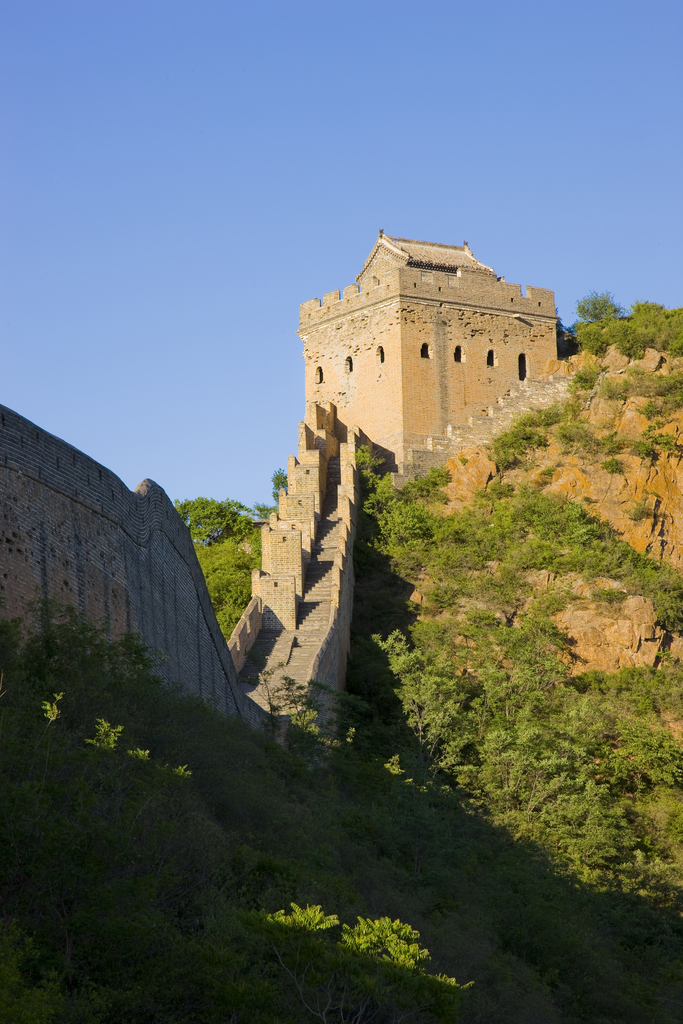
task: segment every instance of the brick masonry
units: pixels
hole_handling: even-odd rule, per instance
[[[288,459],[288,488],[279,492],[279,509],[262,528],[263,567],[252,575],[252,599],[231,636],[229,645],[245,691],[265,708],[282,675],[304,684],[314,680],[336,690],[344,687],[354,592],[353,553],[358,493],[358,473],[354,462],[359,445],[369,440],[356,428],[343,427],[342,441],[334,404],[309,403],[299,430],[299,454]]]
[[[520,286],[508,283],[475,258],[469,248],[395,239],[381,234],[354,285],[301,304],[299,333],[304,345],[306,400],[321,405],[335,403],[341,440],[349,424],[357,424],[385,454],[390,468],[401,470],[416,459],[410,452],[431,451],[430,438],[448,438],[488,411],[524,381],[544,379],[550,361],[556,359],[556,312],[552,290],[528,287],[524,296]]]
[[[288,458],[288,489],[280,492],[279,510],[263,528],[263,568],[252,573],[252,598],[227,645],[218,626],[188,531],[161,487],[146,479],[133,493],[109,470],[10,410],[1,407],[0,464],[2,527],[0,562],[0,615],[30,619],[35,598],[49,598],[72,605],[89,618],[106,622],[113,633],[137,630],[149,646],[164,654],[158,671],[228,713],[238,713],[255,726],[265,721],[259,673],[263,668],[281,671],[304,683],[314,679],[336,689],[344,686],[353,601],[353,549],[358,491],[355,455],[361,443],[383,453],[398,482],[444,462],[464,444],[486,441],[520,411],[556,401],[568,384],[556,359],[556,318],[553,291],[509,284],[476,259],[468,248],[390,238],[381,233],[355,284],[302,304],[299,332],[304,344],[306,415],[299,427],[298,457]]]
[[[163,655],[157,670],[168,682],[177,682],[226,713],[237,713],[256,726],[263,720],[263,711],[241,692],[231,655],[217,623],[189,532],[165,492],[155,482],[146,479],[132,493],[116,475],[73,447],[5,407],[0,407],[0,576],[1,616],[31,621],[35,599],[49,598],[72,606],[93,621],[104,621],[113,635],[137,630],[147,645]]]

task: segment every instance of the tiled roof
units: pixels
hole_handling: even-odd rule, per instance
[[[382,236],[409,255],[408,265],[437,269],[455,267],[486,271],[493,274],[493,269],[483,264],[475,258],[465,242],[462,247],[401,238],[393,238],[389,236]]]

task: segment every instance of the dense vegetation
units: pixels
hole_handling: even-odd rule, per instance
[[[610,379],[590,360],[573,379],[570,403],[524,416],[492,446],[501,475],[460,512],[446,510],[442,469],[397,491],[366,449],[359,457],[364,494],[354,561],[357,581],[348,687],[328,720],[315,719],[315,693],[286,692],[298,705],[284,743],[276,726],[259,734],[159,682],[148,654],[134,636],[113,641],[98,627],[48,607],[28,635],[18,623],[0,622],[0,884],[4,927],[0,932],[0,1021],[25,1024],[272,1024],[463,1021],[467,1024],[630,1024],[683,1021],[683,668],[665,653],[656,668],[571,674],[572,649],[552,616],[575,600],[577,580],[606,607],[631,593],[649,596],[665,629],[683,630],[683,579],[676,571],[634,551],[584,507],[522,483],[523,469],[554,435],[561,448],[621,470],[618,457],[628,450],[654,460],[673,443],[661,427],[683,404],[683,372],[655,375],[633,369]],[[259,533],[246,506],[202,498],[176,504],[192,534],[222,628],[227,636],[249,598],[251,569],[260,563]],[[580,416],[588,393],[612,400],[641,396],[651,426],[639,439],[598,432]],[[611,297],[593,295],[582,312],[601,331],[624,321]]]
[[[677,886],[683,864],[677,821],[683,812],[682,750],[665,723],[683,719],[682,670],[668,664],[657,670],[623,672],[612,679],[598,673],[569,676],[570,658],[566,640],[550,616],[575,599],[570,584],[577,575],[593,587],[594,597],[604,601],[623,600],[629,591],[651,597],[659,620],[668,630],[683,628],[683,578],[674,570],[634,551],[581,505],[530,489],[492,488],[461,512],[445,516],[439,512],[441,470],[418,484],[433,483],[432,499],[391,491],[384,481],[366,470],[369,491],[365,507],[372,513],[371,549],[387,555],[396,573],[421,587],[420,618],[407,635],[397,630],[379,643],[400,683],[397,691],[416,738],[415,755],[421,764],[446,772],[518,836],[533,837],[587,878],[618,878],[618,885],[657,890],[664,876]],[[552,574],[553,584],[536,593],[528,578],[539,570]],[[623,590],[606,591],[595,581],[607,577],[621,582]]]
[[[524,574],[543,565],[558,574],[611,575],[652,596],[664,618],[677,606],[678,575],[635,554],[579,506],[498,484],[462,513],[443,515],[443,470],[396,493],[365,458],[366,493],[356,558],[358,584],[350,684],[329,735],[301,714],[284,748],[156,682],[145,653],[132,637],[116,643],[77,619],[46,620],[25,642],[17,626],[3,624],[0,771],[3,846],[0,873],[5,920],[2,1009],[7,1019],[42,1024],[304,1022],[328,996],[338,1021],[341,993],[350,993],[362,1020],[393,1020],[412,998],[432,1005],[415,1019],[450,1019],[462,992],[446,979],[476,982],[463,1003],[464,1020],[500,1022],[680,1020],[680,872],[683,832],[680,747],[663,723],[683,718],[679,667],[568,678],[563,639],[548,615],[572,596],[559,588],[534,598]],[[297,988],[297,950],[312,967]],[[408,597],[415,583],[423,594],[419,620]],[[424,946],[434,958],[425,972]]]
[[[202,497],[175,501],[176,508],[188,527],[195,546],[196,553],[206,580],[208,590],[221,630],[228,639],[251,597],[251,574],[253,569],[261,567],[261,539],[260,528],[253,516],[264,519],[277,510],[279,489],[287,484],[287,473],[281,468],[274,472],[271,479],[273,504],[256,504],[252,509],[233,499],[219,500]]]
[[[600,294],[594,293],[576,305],[580,318],[573,328],[580,346],[585,350],[597,356],[603,356],[611,344],[623,354],[633,359],[642,359],[646,348],[652,348],[675,357],[683,355],[683,308],[667,309],[662,305],[649,302],[636,302],[628,315],[623,315],[625,311],[614,303],[608,293]]]
[[[416,931],[395,915],[371,917],[375,909],[394,910],[406,873],[399,856],[388,866],[376,852],[365,867],[366,844],[354,836],[364,797],[386,802],[389,814],[402,795],[385,768],[358,762],[351,743],[334,746],[322,732],[291,728],[286,750],[195,700],[164,688],[153,675],[148,657],[134,636],[112,642],[98,629],[69,614],[58,621],[46,615],[35,633],[22,642],[18,623],[0,622],[0,654],[3,676],[0,718],[0,883],[5,929],[0,935],[0,1019],[15,1024],[92,1024],[283,1023],[315,1019],[305,1007],[332,1005],[326,1020],[397,1021],[410,1009],[412,1021],[455,1021],[463,989],[450,977],[427,972],[429,956]],[[386,820],[387,838],[397,834]]]

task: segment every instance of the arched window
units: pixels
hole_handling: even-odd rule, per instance
[[[460,345],[455,347],[454,354],[454,361],[459,363],[462,362],[462,349]]]
[[[428,359],[430,358],[429,347],[428,343],[424,342],[421,347],[421,358]]]
[[[347,373],[353,372],[353,361],[350,356],[345,359],[345,369]]]
[[[527,373],[526,361],[526,357],[524,353],[520,353],[518,359],[518,372],[519,380],[521,381],[525,380]]]
[[[322,367],[318,366],[315,371],[314,379],[316,384],[320,384],[323,383],[323,372]]]
[[[486,365],[490,367],[494,367],[494,350],[490,349],[492,350],[488,350],[487,355]]]
[[[383,346],[379,346],[377,350],[377,355],[378,363],[383,364],[385,357]]]

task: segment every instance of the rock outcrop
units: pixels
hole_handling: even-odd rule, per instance
[[[669,360],[653,349],[646,350],[644,358],[633,362],[612,347],[599,363],[584,353],[561,365],[569,371],[596,369],[600,372],[593,390],[578,391],[575,400],[581,407],[573,422],[583,425],[594,444],[578,442],[573,446],[550,431],[547,447],[535,449],[524,464],[503,473],[503,480],[517,486],[532,485],[548,493],[587,503],[595,516],[604,520],[636,551],[646,553],[683,571],[683,408],[672,411],[655,422],[655,433],[666,440],[648,452],[643,452],[643,435],[652,436],[654,420],[645,414],[649,394],[657,393],[656,378],[683,370],[683,360]],[[556,585],[572,592],[566,607],[553,617],[568,638],[573,673],[594,669],[613,671],[625,667],[653,665],[664,651],[683,658],[683,638],[669,633],[658,623],[651,599],[639,594],[627,593],[617,580],[598,580],[589,585],[578,579],[556,580],[550,573],[533,573],[528,580],[536,592]],[[462,508],[498,474],[489,445],[472,445],[446,463],[452,478],[446,490],[450,511]],[[608,459],[602,439],[612,436],[619,459]],[[624,386],[635,370],[642,394],[627,394],[635,388]],[[604,591],[618,591],[611,600],[604,599]],[[557,375],[564,371],[554,365],[547,369]]]

